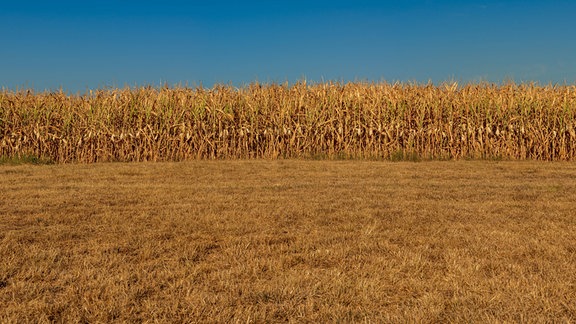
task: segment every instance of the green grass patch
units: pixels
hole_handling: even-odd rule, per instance
[[[21,155],[17,156],[0,156],[0,165],[5,165],[3,164],[12,165],[30,164],[37,165],[41,165],[54,164],[54,162],[51,158],[40,157],[33,155]]]

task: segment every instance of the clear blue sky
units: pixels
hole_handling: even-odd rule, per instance
[[[215,83],[241,85],[252,82],[292,82],[306,78],[310,81],[335,80],[440,82],[450,80],[469,82],[536,81],[540,83],[574,83],[576,79],[576,1],[447,1],[361,1],[302,1],[298,0],[284,1],[107,1],[14,1],[0,1],[0,87],[12,89],[26,87],[42,90],[55,90],[61,87],[68,92],[83,92],[88,89],[142,85],[176,84],[211,87]]]

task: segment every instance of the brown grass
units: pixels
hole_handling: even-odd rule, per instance
[[[267,85],[253,84],[239,89],[219,85],[211,89],[161,88],[114,89],[93,91],[83,96],[60,93],[0,92],[0,159],[29,156],[61,163],[74,162],[129,161],[175,161],[199,159],[294,158],[325,158],[330,159],[357,158],[398,160],[415,159],[491,159],[576,161],[576,85],[559,86],[471,84],[462,86],[456,84],[434,85],[371,83],[332,83],[308,84],[302,82],[294,85]]]
[[[576,312],[576,165],[565,163],[503,162],[437,162],[411,163],[281,160],[277,161],[197,161],[181,163],[92,164],[88,165],[0,166],[0,322],[338,322],[575,322]]]

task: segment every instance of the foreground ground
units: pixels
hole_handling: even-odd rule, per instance
[[[570,322],[576,319],[576,163],[494,162],[433,162],[411,163],[326,161],[204,161],[200,162],[31,166],[0,166],[0,322],[22,321],[103,322],[119,321],[314,322],[405,322],[409,321],[454,322],[515,321]]]

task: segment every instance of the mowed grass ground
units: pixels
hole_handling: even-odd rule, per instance
[[[477,322],[494,321],[533,322],[576,322],[576,163],[462,161],[458,162],[404,162],[260,160],[256,161],[204,161],[173,163],[120,163],[84,165],[0,166],[0,322],[142,322]]]

